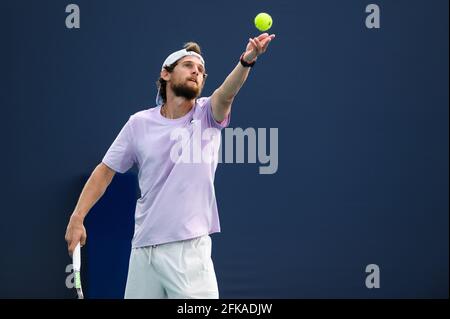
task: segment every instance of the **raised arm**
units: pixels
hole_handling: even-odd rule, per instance
[[[232,72],[227,77],[221,86],[215,90],[211,97],[211,101],[214,118],[216,121],[221,122],[227,117],[231,110],[231,106],[234,98],[246,80],[250,69],[249,67],[245,67],[239,62]],[[255,62],[259,55],[265,52],[270,42],[275,38],[275,34],[269,35],[268,33],[264,33],[255,38],[250,38],[245,51],[242,56],[242,58],[245,62],[250,63]]]

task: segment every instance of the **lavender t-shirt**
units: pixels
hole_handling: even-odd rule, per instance
[[[124,173],[135,164],[140,168],[138,176],[141,196],[137,201],[135,213],[135,228],[132,244],[134,248],[188,239],[220,231],[220,227],[214,187],[214,177],[218,162],[218,153],[220,145],[220,129],[229,125],[230,115],[221,123],[216,122],[213,117],[210,98],[199,98],[189,113],[179,119],[167,119],[161,115],[159,106],[142,111],[132,115],[122,129],[102,160],[104,164],[119,173]]]

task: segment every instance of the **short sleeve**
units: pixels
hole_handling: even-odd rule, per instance
[[[124,126],[106,153],[102,161],[106,165],[115,171],[120,173],[124,173],[130,169],[134,165],[135,161],[135,149],[133,145],[133,137],[132,133],[131,117]]]
[[[206,97],[199,100],[198,103],[201,104],[203,117],[209,127],[220,129],[226,128],[229,124],[231,119],[231,111],[228,115],[222,122],[217,122],[214,118],[211,102],[211,97]]]

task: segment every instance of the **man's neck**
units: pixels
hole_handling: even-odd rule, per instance
[[[170,119],[176,119],[182,117],[188,113],[191,110],[195,103],[195,99],[189,100],[186,99],[182,97],[172,96],[173,97],[169,97],[162,107],[162,115]]]

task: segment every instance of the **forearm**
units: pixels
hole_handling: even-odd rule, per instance
[[[230,114],[232,102],[247,78],[254,61],[256,61],[257,57],[266,51],[267,47],[271,40],[275,38],[275,35],[271,35],[264,33],[254,39],[250,38],[245,51],[241,57],[243,63],[249,64],[245,66],[239,62],[232,72],[227,77],[221,86],[215,90],[211,97],[211,104],[212,106],[214,119],[218,122],[221,122]]]
[[[250,70],[250,68],[241,66],[241,63],[238,63],[231,73],[227,77],[221,86],[217,89],[220,98],[223,102],[227,102],[231,103],[234,98],[237,94],[247,78]]]
[[[99,164],[94,170],[85,185],[82,191],[76,206],[72,215],[75,218],[83,220],[90,210],[101,197],[103,195],[111,181],[114,174],[103,164]]]
[[[265,52],[270,41],[275,38],[275,35],[270,35],[265,33],[253,39],[251,37],[244,53],[242,54],[241,59],[244,63],[251,64],[245,67],[239,62],[232,72],[228,76],[218,90],[218,98],[223,102],[231,103],[234,98],[237,94],[247,78],[251,68],[248,66],[252,66],[256,60],[258,56]],[[231,105],[227,105],[225,106],[231,107]]]

